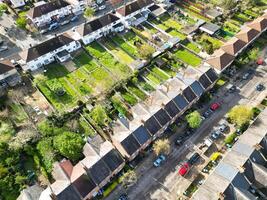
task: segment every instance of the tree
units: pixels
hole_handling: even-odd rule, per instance
[[[218,4],[222,7],[227,11],[228,11],[234,8],[236,4],[236,1],[234,0],[220,0],[222,1],[218,1],[221,2]]]
[[[95,12],[92,8],[88,7],[87,7],[84,12],[84,16],[87,18],[91,18],[95,13]]]
[[[79,134],[71,132],[63,132],[63,133],[54,137],[54,141],[53,144],[55,148],[60,154],[73,161],[77,161],[81,156],[81,153],[85,142],[84,142],[82,137]]]
[[[16,24],[18,28],[25,29],[26,29],[27,21],[28,20],[24,17],[18,17],[16,20]]]
[[[51,173],[53,164],[56,160],[56,153],[53,147],[53,141],[52,137],[47,137],[39,141],[37,145],[37,149],[39,152],[42,158],[42,160],[44,164],[45,168],[49,173],[50,171]]]
[[[203,47],[206,52],[210,55],[214,53],[214,50],[213,43],[208,40],[206,40]]]
[[[0,3],[0,16],[2,16],[4,12],[8,11],[8,6],[4,3]]]
[[[192,112],[186,115],[186,119],[189,125],[189,127],[194,129],[199,127],[201,123],[202,120],[201,117],[200,113],[197,111],[193,111],[195,112]]]
[[[168,139],[160,139],[156,141],[153,145],[153,149],[156,155],[165,154],[166,154],[166,155],[170,153],[170,144]]]
[[[233,107],[228,114],[228,118],[229,118],[231,122],[235,123],[238,127],[242,127],[244,124],[248,123],[253,116],[253,112],[252,109],[245,105],[238,105],[234,107]]]
[[[105,126],[110,120],[104,108],[100,105],[96,105],[94,109],[92,111],[90,115],[93,120],[99,125],[101,126]]]
[[[154,51],[153,47],[152,47],[149,45],[145,43],[143,44],[139,47],[139,53],[141,57],[141,58],[145,59],[149,59],[151,58],[153,53],[154,53]]]
[[[127,172],[123,174],[122,179],[122,185],[126,187],[128,187],[134,185],[137,181],[137,177],[135,171],[131,170],[128,170]]]

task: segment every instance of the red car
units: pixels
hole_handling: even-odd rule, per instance
[[[182,164],[182,165],[179,170],[178,173],[182,176],[184,176],[189,172],[190,168],[190,164],[186,162],[187,163]]]
[[[219,103],[214,103],[212,104],[211,104],[210,108],[213,112],[214,111],[218,109],[219,109],[220,105]]]

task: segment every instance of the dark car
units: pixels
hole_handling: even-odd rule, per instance
[[[263,91],[265,88],[263,84],[259,84],[256,86],[256,90],[259,91]]]
[[[234,93],[236,90],[237,89],[236,86],[231,86],[233,87],[229,88],[229,93]]]
[[[183,136],[179,136],[175,142],[176,145],[179,146],[183,144],[185,142],[186,138],[186,137],[182,135]]]
[[[128,197],[126,193],[122,194],[121,194],[118,200],[128,200]]]
[[[198,153],[194,153],[190,158],[188,161],[188,164],[189,162],[192,166],[193,165],[200,159],[200,155]]]

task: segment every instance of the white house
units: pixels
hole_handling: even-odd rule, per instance
[[[45,26],[53,21],[53,20],[56,21],[63,18],[74,14],[77,15],[82,13],[83,9],[84,8],[79,5],[81,4],[71,4],[63,0],[53,0],[55,1],[47,2],[41,1],[35,4],[35,7],[30,9],[27,13],[27,17],[38,27],[40,27]]]
[[[118,16],[122,19],[124,24],[128,26],[136,26],[142,23],[147,20],[148,14],[151,12],[149,11],[151,10],[147,9],[155,3],[151,0],[139,0],[132,2],[116,10]]]
[[[81,44],[77,41],[76,41],[72,38],[66,33],[63,34],[55,37],[36,46],[30,48],[20,53],[21,60],[20,62],[22,66],[23,70],[35,70],[54,61],[64,62],[65,61],[71,57],[70,53],[80,48]]]
[[[10,0],[11,4],[12,2],[13,8],[18,8],[24,6],[25,4],[24,0]]]
[[[86,45],[95,40],[112,32],[120,32],[124,30],[124,25],[122,24],[120,19],[116,16],[112,14],[106,14],[106,15],[81,25],[77,28],[74,34],[76,39],[81,39],[84,44]]]

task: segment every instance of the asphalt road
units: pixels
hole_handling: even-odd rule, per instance
[[[171,141],[171,152],[166,161],[160,168],[154,168],[152,164],[155,157],[152,153],[142,161],[140,165],[135,169],[138,176],[138,182],[127,191],[130,200],[136,200],[155,199],[160,200],[175,200],[183,193],[190,183],[189,179],[194,177],[188,177],[186,179],[178,175],[177,171],[181,162],[185,160],[193,149],[192,143],[196,145],[200,144],[207,135],[209,135],[214,126],[220,121],[233,106],[244,103],[254,106],[261,102],[263,98],[267,95],[267,90],[261,92],[255,91],[256,84],[263,83],[267,89],[267,81],[266,82],[267,74],[267,66],[265,67],[260,67],[250,76],[248,80],[239,80],[235,82],[231,81],[230,82],[238,87],[238,91],[234,93],[229,93],[225,87],[221,88],[211,102],[221,102],[222,105],[220,109],[213,113],[210,118],[204,121],[201,126],[191,138],[182,147],[178,148],[175,146],[174,142],[178,135],[184,133],[183,128],[181,128],[168,139]],[[118,196],[122,193],[126,191],[120,186],[105,199],[110,200],[118,199]],[[239,72],[238,76],[242,76],[247,69],[244,69]],[[203,109],[207,109],[210,104],[207,104]]]

